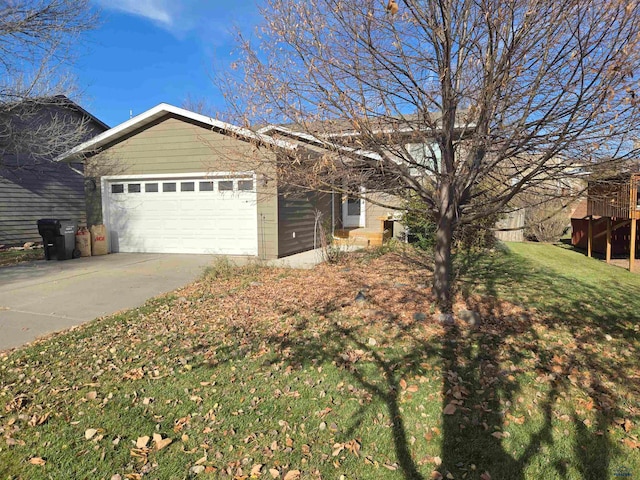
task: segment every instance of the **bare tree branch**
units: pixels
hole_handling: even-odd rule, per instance
[[[80,35],[97,25],[97,17],[88,0],[0,0],[0,162],[7,163],[9,158],[28,157],[41,159],[50,158],[86,138],[87,133],[86,126],[88,119],[79,120],[77,116],[67,115],[60,108],[64,102],[60,96],[71,97],[75,92],[75,85],[67,71],[77,51]]]
[[[392,15],[379,0],[269,0],[263,10],[264,22],[249,40],[245,33],[238,33],[239,56],[237,73],[222,80],[236,120],[248,125],[287,124],[292,129],[331,141],[336,147],[325,145],[326,155],[281,156],[280,179],[314,189],[339,189],[357,195],[360,187],[383,192],[413,191],[424,202],[437,225],[434,285],[442,310],[450,310],[451,240],[453,231],[462,224],[505,209],[518,196],[530,190],[545,191],[547,186],[568,178],[575,168],[634,158],[638,128],[637,70],[640,65],[640,16],[634,2],[558,0],[407,0],[398,3],[398,12]],[[370,156],[356,155],[341,148],[344,144],[374,153]],[[423,146],[426,153],[416,156],[415,146]]]

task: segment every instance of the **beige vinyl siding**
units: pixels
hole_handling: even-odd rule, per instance
[[[128,135],[123,139],[107,147],[87,161],[87,175],[94,177],[98,186],[96,192],[87,198],[87,209],[90,223],[101,220],[101,201],[99,191],[99,177],[107,175],[131,175],[178,174],[196,172],[253,172],[257,174],[258,251],[261,258],[276,258],[278,253],[277,202],[277,192],[274,180],[264,183],[263,174],[270,174],[272,154],[265,149],[258,149],[255,145],[221,132],[213,131],[210,126],[203,125],[170,114]]]
[[[330,228],[331,214],[331,195],[325,194],[301,193],[289,193],[281,193],[278,198],[278,237],[279,243],[278,252],[281,257],[320,247],[316,219],[317,212],[321,213],[320,221],[322,225]]]
[[[98,169],[99,175],[162,174],[216,171],[247,171],[256,170],[259,165],[258,158],[266,159],[264,149],[259,150],[252,144],[213,130],[208,126],[203,126],[168,115],[131,134],[92,158],[91,166]]]
[[[365,202],[365,224],[364,231],[373,232],[378,232],[382,231],[382,218],[389,218],[389,216],[397,215],[402,210],[398,210],[402,205],[402,200],[394,195],[383,193],[374,193],[367,196],[370,201]],[[404,226],[399,222],[393,222],[393,236],[400,239],[404,234]],[[376,203],[380,203],[388,206],[382,207]],[[395,209],[390,207],[397,207]]]
[[[257,186],[258,210],[258,247],[259,257],[265,259],[274,259],[278,257],[278,203],[277,186],[274,180],[266,183],[260,178]]]
[[[388,207],[395,206],[399,208],[402,204],[401,199],[393,195],[382,193],[377,193],[366,196],[372,201],[365,201],[365,230],[378,232],[382,231],[382,223],[381,218],[386,218],[393,215],[399,211]],[[399,222],[394,222],[393,233],[394,237],[399,237],[405,230]],[[384,207],[372,202],[373,201],[390,206]]]

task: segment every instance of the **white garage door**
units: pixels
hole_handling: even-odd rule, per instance
[[[111,177],[106,180],[104,199],[105,218],[110,236],[112,252],[183,253],[196,253],[242,255],[257,255],[257,211],[255,181],[252,174],[243,177],[209,176],[204,179],[202,175],[197,177],[150,178],[127,178]]]

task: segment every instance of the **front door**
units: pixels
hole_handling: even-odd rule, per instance
[[[344,227],[365,227],[365,200],[362,198],[356,198],[348,196],[345,196],[342,204],[343,222]]]

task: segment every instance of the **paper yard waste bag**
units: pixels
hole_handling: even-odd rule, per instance
[[[91,256],[91,236],[89,231],[84,227],[80,227],[77,232],[75,238],[75,247],[80,253],[80,257],[86,257]]]
[[[91,247],[92,255],[106,255],[108,252],[106,237],[106,229],[105,225],[101,224],[99,225],[94,225],[90,227],[91,239]]]

